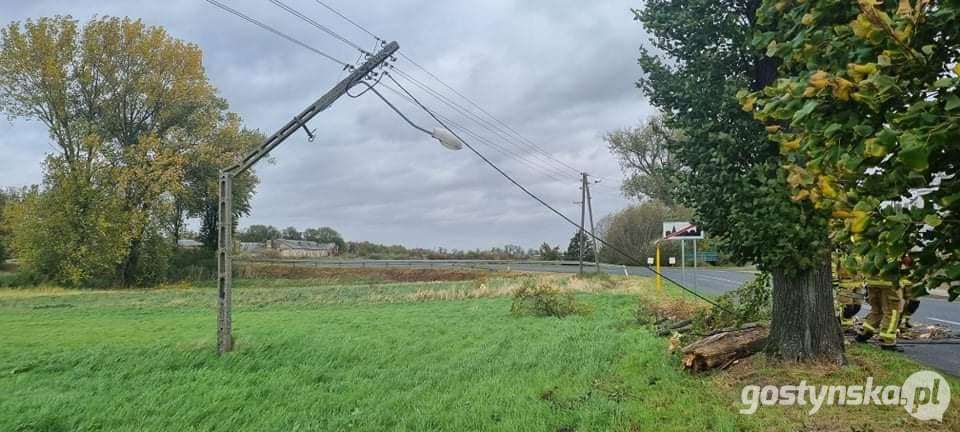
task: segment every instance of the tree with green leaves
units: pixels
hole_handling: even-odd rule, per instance
[[[840,362],[843,358],[843,342],[834,315],[827,219],[815,211],[809,202],[793,202],[780,161],[779,149],[766,138],[765,127],[754,120],[750,112],[743,111],[735,96],[741,88],[759,89],[772,81],[777,64],[752,46],[753,35],[762,29],[755,17],[761,0],[650,0],[634,14],[651,36],[652,48],[642,48],[639,61],[644,73],[637,84],[653,105],[664,113],[664,124],[677,133],[677,139],[669,141],[670,153],[682,167],[679,177],[681,202],[696,210],[695,220],[735,262],[752,262],[773,276],[773,313],[769,343],[770,351],[786,359],[799,361],[826,360]]]
[[[802,202],[834,221],[835,241],[864,259],[848,263],[868,274],[894,279],[900,276],[900,257],[909,254],[914,258],[909,279],[916,283],[917,293],[945,284],[951,287],[951,300],[960,294],[960,198],[960,84],[960,6],[957,2],[918,0],[845,2],[824,0],[803,2],[767,1],[758,14],[766,30],[756,36],[755,45],[780,62],[780,79],[761,91],[741,92],[740,100],[767,128],[771,139],[780,148],[794,200]]]
[[[677,184],[675,177],[680,168],[668,149],[669,141],[676,139],[676,133],[665,126],[661,116],[654,116],[637,127],[621,129],[607,133],[604,138],[610,151],[619,159],[622,170],[628,175],[622,186],[623,193],[638,200],[649,199],[658,200],[669,206],[675,205]]]
[[[659,201],[647,201],[637,205],[631,206],[611,214],[602,219],[597,226],[598,234],[604,241],[604,245],[609,245],[619,250],[626,251],[637,257],[654,257],[656,248],[655,242],[662,237],[663,222],[690,220],[693,211],[682,207],[670,207]],[[635,264],[611,247],[601,246],[600,251],[600,257],[603,262],[619,264]],[[661,246],[662,253],[666,256],[679,255],[680,249],[678,242],[663,242]]]
[[[11,23],[0,30],[0,109],[10,117],[41,121],[58,151],[48,156],[44,168],[44,186],[28,204],[48,211],[36,216],[21,210],[17,214],[42,220],[22,221],[24,229],[56,226],[77,230],[71,233],[60,230],[28,233],[15,230],[17,250],[30,260],[56,253],[62,257],[27,263],[46,276],[81,286],[94,279],[87,274],[123,285],[150,283],[165,272],[156,267],[165,265],[181,226],[186,199],[191,188],[207,187],[208,182],[191,180],[188,166],[201,154],[218,156],[199,160],[224,162],[236,159],[234,149],[244,144],[225,143],[225,152],[218,155],[218,133],[232,130],[225,104],[215,93],[204,72],[200,48],[169,36],[164,29],[126,18],[96,17],[81,27],[72,17],[56,16]],[[112,239],[109,244],[119,249],[95,254],[82,253],[94,239]],[[112,278],[102,270],[112,265],[115,269]],[[252,193],[252,187],[240,188],[241,193]],[[105,215],[100,211],[107,208],[113,213]]]
[[[320,243],[333,243],[337,245],[338,250],[342,253],[346,250],[346,243],[340,233],[329,227],[323,227],[319,228],[310,228],[305,230],[302,237],[306,240],[314,241]]]
[[[542,260],[549,261],[556,261],[561,259],[562,255],[559,250],[559,246],[551,246],[549,243],[545,242],[540,245],[538,252]]]
[[[4,216],[12,231],[11,244],[20,263],[19,270],[37,280],[48,280],[67,286],[106,286],[117,281],[117,264],[125,258],[127,239],[124,235],[127,222],[122,203],[117,195],[109,192],[113,179],[106,169],[94,169],[90,177],[76,176],[56,164],[67,163],[58,157],[48,157],[44,170],[44,188],[35,187],[25,194],[21,202],[7,209]]]
[[[303,240],[303,233],[299,231],[295,226],[291,226],[284,228],[281,232],[281,238],[285,239],[294,240]]]
[[[278,239],[282,237],[280,230],[271,225],[254,224],[239,232],[237,235],[238,240],[245,242],[255,242],[262,243],[268,240]]]
[[[5,216],[5,213],[9,213],[21,202],[29,191],[29,189],[23,188],[2,188],[0,191],[0,264],[3,264],[6,260],[12,256],[10,244],[12,236],[10,216]]]
[[[580,253],[582,244],[583,253],[582,260],[591,262],[595,260],[593,242],[592,238],[584,232],[578,230],[571,239],[564,255],[564,258],[568,260],[578,260],[581,258]]]

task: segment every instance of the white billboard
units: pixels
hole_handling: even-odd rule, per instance
[[[677,222],[663,222],[663,240],[678,240],[703,239],[703,233],[698,226],[692,224],[688,221],[681,221]]]

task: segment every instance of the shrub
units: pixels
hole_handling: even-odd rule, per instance
[[[13,272],[0,272],[0,288],[17,288],[34,286],[43,282],[43,278],[37,274],[20,269]]]
[[[568,315],[590,312],[587,305],[577,301],[572,292],[564,292],[559,289],[542,282],[527,279],[514,293],[511,312],[515,315],[551,316],[561,318]]]
[[[636,322],[642,325],[653,324],[657,319],[655,312],[647,305],[645,301],[641,299],[638,303],[634,311],[634,317]]]
[[[204,248],[192,249],[181,249],[179,248],[175,250],[170,258],[166,273],[166,280],[171,281],[191,281],[214,280],[217,276],[217,264],[215,252],[209,250]],[[235,261],[234,266],[239,266]]]
[[[770,320],[772,315],[772,294],[769,273],[759,273],[754,279],[735,290],[720,296],[716,300],[723,308],[716,307],[700,311],[694,319],[694,326],[700,333],[706,333],[724,328],[737,326],[752,322],[765,322]]]

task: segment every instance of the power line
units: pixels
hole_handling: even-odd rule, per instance
[[[462,93],[428,70],[402,51],[398,55],[422,71],[431,78],[465,101],[508,131],[517,137],[530,148],[535,152],[542,155],[554,163],[567,169],[572,170],[574,174],[579,175],[583,170],[578,169],[557,158],[528,138],[524,136],[511,126],[482,107],[477,103]],[[322,0],[314,0],[319,4],[342,19],[369,35],[379,42],[385,40],[362,25],[348,17]]]
[[[401,70],[397,69],[399,73],[436,99],[463,116],[507,142],[512,142],[511,138],[486,120],[425,84]],[[535,151],[532,156],[527,156],[521,153],[505,150],[515,157],[529,160],[528,166],[532,165],[541,166],[542,162],[536,159],[537,154],[547,162],[538,170],[547,172],[555,173],[549,177],[556,179],[569,175],[563,171],[564,166],[559,166],[549,158],[545,158]],[[318,1],[316,2],[373,37],[379,43],[382,39],[324,2]],[[270,1],[282,7],[290,13],[303,20],[316,26],[316,22],[301,13],[277,0]],[[348,41],[352,46],[357,47],[352,41]],[[575,175],[579,176],[579,172],[574,171]]]
[[[294,43],[308,49],[317,54],[343,65],[347,70],[353,66],[342,62],[323,52],[264,23],[227,6],[215,0],[205,0],[209,3],[222,9]],[[560,181],[568,181],[555,175],[541,167],[527,160],[521,155],[482,137],[478,134],[465,127],[447,119],[449,123],[455,124],[461,129],[507,156],[516,158],[522,163],[535,170],[542,172],[553,180]],[[317,26],[326,27],[306,17],[294,8],[288,6],[277,0],[270,0],[277,6],[282,8],[289,13]],[[328,29],[329,33],[345,43],[358,49],[362,56],[367,53],[351,41]]]
[[[366,33],[378,41],[383,41],[380,37],[370,31],[361,25],[347,17],[336,9],[332,7],[320,0],[316,0],[316,2],[338,16]]]
[[[346,68],[351,68],[351,65],[313,47],[305,43],[262,22],[248,16],[215,0],[205,0],[205,1],[246,21],[302,47],[330,60],[341,65]]]
[[[402,71],[394,69],[401,74],[401,78],[406,79],[456,112],[462,115],[480,127],[493,132],[499,139],[505,138],[492,130],[482,122],[478,122],[475,117],[464,111],[463,107],[456,104],[434,90],[424,85],[420,82],[414,79]],[[558,175],[565,177],[571,174],[554,166],[544,164],[540,161],[522,154],[513,152],[516,157],[521,158],[528,159],[539,166],[542,166],[545,171],[550,171]],[[575,174],[579,177],[579,172]],[[505,141],[509,142],[509,138]]]
[[[525,187],[500,168],[447,126],[425,106],[421,103],[388,72],[384,72],[391,81],[396,85],[405,93],[436,121],[442,126],[446,128],[470,150],[499,173],[529,196],[573,226],[577,228],[582,232],[586,232],[582,225],[578,224]],[[640,260],[634,257],[630,254],[598,237],[591,232],[589,234],[592,238],[622,255],[627,258],[642,265],[650,271],[659,276],[676,285],[685,291],[701,299],[712,305],[729,313],[734,312],[725,307],[695,291],[684,286],[672,279],[643,264]]]
[[[467,108],[448,98],[442,94],[398,68],[393,67],[392,69],[398,72],[401,76],[409,81],[446,105],[472,121],[479,126],[493,133],[506,142],[516,142],[500,128],[472,112]],[[564,175],[569,175],[564,166],[558,164],[548,157],[544,157],[541,153],[535,151],[531,154],[540,156],[541,160],[546,162],[545,166],[555,171]],[[580,176],[580,172],[573,169],[573,175]]]
[[[409,62],[439,83],[480,111],[519,138],[529,146],[562,166],[571,170],[578,174],[582,171],[558,159],[540,146],[517,131],[509,125],[483,108],[478,104],[444,81],[408,56],[404,52],[399,52],[400,57]]]
[[[281,1],[277,0],[269,0],[275,5],[315,27],[349,46],[367,55],[371,54],[357,44],[333,30],[315,21],[294,8],[287,5]]]
[[[525,159],[517,157],[516,154],[512,152],[508,149],[488,139],[466,127],[441,114],[434,110],[428,110],[433,114],[444,120],[445,122],[475,138],[482,143],[494,149],[508,157],[516,157],[518,161],[535,170],[539,170],[548,177],[561,182],[567,182],[572,180],[568,178],[560,178],[549,172],[544,170],[540,166],[534,165]],[[421,108],[413,99],[396,89],[385,83],[379,84],[389,90],[398,96],[406,100],[418,108]]]
[[[396,71],[429,94],[436,98],[459,114],[467,118],[488,131],[510,143],[512,141],[508,134],[503,134],[501,130],[476,114],[401,70]],[[499,146],[488,141],[491,144],[521,160],[527,165],[546,174],[556,180],[565,181],[561,178],[570,175],[564,172],[564,167],[551,160],[552,156],[546,158],[535,151],[531,157]],[[296,9],[285,4],[279,0],[269,0],[274,4],[294,16],[321,30],[363,53],[367,53],[362,48],[351,40],[342,36],[336,32],[310,18]],[[330,6],[322,2],[317,2],[323,6],[375,38],[379,43],[383,40]],[[537,154],[544,160],[546,164],[536,159]],[[580,176],[579,172],[574,171],[575,175]],[[474,135],[479,138],[479,134]]]
[[[427,108],[387,72],[383,72],[404,92],[409,99],[418,106],[439,124],[448,130],[468,148],[486,163],[529,196],[573,226],[585,232],[584,228],[532,192],[517,181],[466,141],[443,121],[440,116]],[[354,67],[342,61],[262,22],[248,16],[215,0],[204,0],[221,9],[237,16],[261,28],[326,58],[347,68]],[[647,266],[643,265],[648,270],[674,284],[683,290],[722,310],[732,313],[733,312],[706,297]],[[635,262],[642,263],[639,259],[596,236],[591,231],[590,236],[605,246]],[[364,53],[365,51],[348,39],[342,37],[331,30],[331,35]],[[410,123],[409,119],[391,104],[378,92],[373,89],[373,85],[364,83],[388,104],[395,111]],[[291,8],[285,7],[278,1],[270,0],[275,4],[282,7],[292,14],[299,15]],[[344,19],[366,31],[363,27],[342,15],[338,13]],[[335,12],[337,12],[319,0],[315,1]],[[468,131],[465,127],[457,125],[461,130]],[[456,124],[447,119],[447,123]],[[367,33],[377,37],[368,31]],[[318,26],[325,27],[317,23]]]

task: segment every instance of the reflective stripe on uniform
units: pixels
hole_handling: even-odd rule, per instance
[[[897,310],[893,310],[892,313],[891,319],[886,332],[888,334],[896,335],[896,331],[899,320],[898,319],[898,315],[899,315]],[[883,333],[880,334],[883,335]]]

